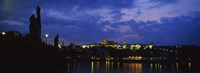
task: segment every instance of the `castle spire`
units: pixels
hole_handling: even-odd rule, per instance
[[[102,43],[104,45],[108,44],[107,43],[107,39],[105,38],[103,38]]]

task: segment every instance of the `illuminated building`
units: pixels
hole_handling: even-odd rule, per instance
[[[86,44],[82,45],[82,47],[83,49],[95,47],[100,47],[102,45],[100,44]]]
[[[113,42],[115,41],[111,41],[104,39],[103,39],[100,45],[99,43],[96,44],[86,44],[82,45],[83,50],[84,49],[96,47],[102,47],[103,46],[107,48],[110,47],[117,49],[126,49],[135,50],[139,50],[140,48],[147,49],[147,48],[152,49],[153,47],[153,43],[149,44],[126,44],[128,43],[120,44]]]

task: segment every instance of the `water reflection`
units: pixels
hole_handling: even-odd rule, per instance
[[[96,68],[98,73],[99,71],[99,65],[100,67],[99,63],[101,62],[96,62]]]
[[[189,70],[191,70],[191,63],[188,63]]]
[[[176,63],[176,70],[178,70],[178,63]]]
[[[133,63],[129,64],[130,71],[136,73],[141,73],[142,69],[142,64],[140,63]]]
[[[94,62],[91,62],[91,72],[94,73]]]
[[[93,61],[91,62],[78,62],[68,63],[66,67],[67,67],[67,69],[66,73],[156,73],[154,72],[159,73],[181,73],[185,71],[185,69],[188,71],[190,71],[192,66],[190,65],[193,63],[189,63],[182,65],[179,63],[166,63],[168,64],[162,63],[133,63],[117,62],[113,62],[109,61],[103,62]]]

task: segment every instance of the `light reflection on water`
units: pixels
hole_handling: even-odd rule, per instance
[[[91,72],[94,73],[94,62],[91,62]]]
[[[167,64],[163,63],[133,63],[117,62],[109,62],[111,61],[101,62],[96,61],[94,62],[77,62],[69,63],[67,64],[66,73],[156,73],[154,72],[159,73],[177,73],[188,72],[190,71],[192,67],[191,68],[191,63],[190,63],[183,65],[179,66],[181,65],[178,63],[171,63]]]
[[[191,63],[188,63],[189,70],[191,70]]]

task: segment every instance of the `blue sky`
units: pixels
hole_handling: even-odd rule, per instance
[[[42,30],[42,37],[44,40],[44,34],[47,33],[49,34],[48,42],[53,42],[53,38],[55,37],[57,33],[60,34],[60,41],[65,41],[66,46],[69,42],[74,42],[75,44],[79,44],[98,43],[105,37],[110,40],[112,40],[118,43],[124,43],[122,42],[133,43],[138,43],[145,44],[153,42],[154,44],[159,45],[200,45],[200,33],[199,35],[200,29],[200,0],[34,0],[30,1],[26,0],[0,0],[0,32],[5,31],[14,30],[19,31],[24,34],[28,34],[29,18],[31,15],[36,13],[35,9],[39,4],[41,8]]]

